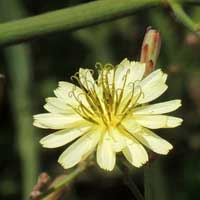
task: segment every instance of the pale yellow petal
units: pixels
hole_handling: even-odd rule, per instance
[[[154,83],[158,81],[160,81],[160,78],[164,84],[167,78],[167,75],[164,73],[163,72],[161,69],[158,69],[156,70],[151,73],[146,77],[142,80],[141,85],[143,87],[148,87],[148,85]]]
[[[173,147],[170,143],[163,139],[162,138],[151,131],[147,129],[144,128],[143,131],[139,132],[138,134],[134,134],[137,139],[142,143],[153,151],[159,154],[168,154],[168,153]]]
[[[145,164],[148,160],[148,155],[146,151],[142,145],[136,140],[132,138],[132,139],[127,138],[127,144],[126,148],[122,149],[124,150],[122,151],[127,160],[134,166],[136,167],[140,167]]]
[[[170,101],[159,103],[154,104],[150,105],[143,106],[136,108],[133,110],[133,114],[139,115],[160,114],[168,113],[177,109],[181,106],[181,100],[172,100]]]
[[[129,92],[128,90],[125,90],[123,96],[122,100],[120,104],[120,106],[118,106],[117,114],[118,112],[118,114],[123,113],[124,113],[124,109],[125,110],[128,108],[137,104],[139,97],[140,99],[141,94],[139,92],[135,93],[134,92],[134,89],[129,88]],[[133,96],[133,92],[134,94]]]
[[[63,129],[68,128],[75,125],[75,124],[80,123],[85,123],[86,121],[80,115],[76,114],[70,115],[66,115],[51,113],[46,113],[42,114],[34,115],[34,125],[40,127],[40,128],[55,129]]]
[[[46,99],[46,103],[47,102],[44,106],[44,108],[48,111],[52,113],[68,114],[71,114],[75,113],[75,112],[72,107],[68,106],[70,105],[65,102],[61,100],[63,99],[54,97],[50,97]]]
[[[111,137],[113,142],[112,142],[113,144],[112,145],[115,152],[119,152],[123,150],[122,149],[126,146],[126,141],[124,136],[122,132],[117,128],[110,128],[109,130],[109,134]]]
[[[89,92],[84,94],[82,91],[82,95],[79,95],[79,98],[84,105],[92,112],[92,109],[90,105],[87,100],[87,97],[90,97],[90,92],[93,96],[94,94],[100,101],[101,104],[102,94],[102,87],[99,87],[94,79],[90,69],[86,69],[80,68],[79,71],[79,77],[80,81],[83,86],[83,87]]]
[[[76,100],[75,95],[77,98],[81,94],[83,93],[81,89],[73,84],[72,84],[68,82],[60,81],[59,83],[59,87],[54,90],[55,95],[63,101],[68,104],[73,105],[79,105],[78,101]]]
[[[130,63],[130,62],[126,57],[120,64],[116,66],[116,69],[115,78],[116,76],[115,80],[116,80],[115,82],[116,88],[121,88],[123,84],[123,77],[126,75],[127,71],[126,65],[127,67]]]
[[[142,104],[150,102],[162,95],[167,89],[168,87],[167,85],[160,81],[161,82],[158,82],[154,84],[152,84],[145,88],[138,88],[138,90],[142,92],[142,93],[138,101],[138,104]]]
[[[39,128],[47,129],[49,128],[45,126],[40,123],[39,121],[35,120],[34,119],[33,125]]]
[[[126,76],[126,85],[125,87],[132,83],[136,82],[137,81],[141,80],[144,75],[145,69],[145,64],[143,63],[132,61],[127,60],[129,59],[124,59],[117,67],[115,76],[115,80],[116,88],[122,88],[123,83]]]
[[[97,128],[91,130],[85,135],[80,138],[64,151],[59,158],[58,161],[65,169],[71,168],[72,167],[79,163],[79,162],[83,160],[93,151],[96,146],[100,138],[101,130]]]
[[[114,168],[116,160],[116,154],[113,148],[112,143],[112,138],[110,137],[108,131],[103,137],[98,145],[97,152],[97,162],[100,167],[105,170],[111,171]]]
[[[82,84],[85,88],[90,90],[93,89],[94,89],[94,85],[96,84],[94,79],[91,73],[91,70],[90,69],[86,69],[80,68],[79,71],[79,78]]]
[[[128,82],[132,82],[135,83],[133,82],[138,81],[142,79],[144,75],[146,66],[145,63],[136,62],[132,61],[130,64],[130,71],[131,69],[130,73],[131,72],[129,76]]]
[[[129,103],[130,106],[136,104],[134,103],[141,104],[147,103],[151,101],[152,101],[157,98],[161,95],[166,91],[168,87],[165,83],[166,79],[166,74],[164,74],[161,70],[157,70],[151,74],[153,74],[154,75],[150,75],[143,79],[144,80],[132,82],[127,85],[124,89],[123,95],[122,106],[129,102],[130,98],[132,99],[130,105]]]
[[[153,72],[139,83],[135,86],[135,95],[137,95],[137,93],[142,93],[138,101],[138,104],[141,104],[149,102],[157,98],[161,95],[166,91],[168,87],[165,83],[167,76],[168,75],[164,74],[160,69]]]
[[[165,83],[168,77],[168,75],[164,73],[162,77],[163,83]]]
[[[74,128],[66,129],[59,131],[53,133],[41,139],[40,142],[41,143],[43,147],[48,148],[54,148],[62,146],[70,142],[84,134],[92,127],[85,127],[85,124],[81,125],[83,126],[75,126]]]
[[[134,118],[136,122],[143,126],[151,129],[166,128],[173,128],[181,125],[181,124],[183,120],[180,118],[164,115],[134,115]]]
[[[78,107],[80,104],[81,103],[87,107],[89,110],[90,108],[90,107],[87,101],[86,96],[86,95],[83,90],[78,87],[75,85],[68,82],[60,81],[59,83],[59,87],[55,90],[54,91],[54,92],[56,96],[57,97],[63,101],[67,104],[68,104],[74,107]]]
[[[142,128],[139,123],[137,123],[133,117],[127,117],[129,118],[125,118],[121,123],[125,128],[127,131],[132,133],[141,131]]]

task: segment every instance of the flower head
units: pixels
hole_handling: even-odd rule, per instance
[[[57,131],[41,139],[40,143],[47,148],[54,148],[62,146],[71,142],[76,139],[60,156],[58,162],[65,168],[69,168],[74,166],[96,150],[96,156],[98,165],[105,170],[112,170],[115,165],[117,152],[122,152],[128,161],[136,167],[140,167],[148,161],[148,155],[144,146],[159,154],[166,154],[173,148],[171,144],[154,133],[149,129],[171,128],[181,125],[182,119],[170,116],[164,114],[175,110],[182,105],[180,100],[175,100],[149,105],[148,103],[157,98],[166,91],[167,87],[166,82],[167,76],[160,68],[144,78],[145,68],[145,64],[138,62],[133,62],[125,59],[117,66],[107,65],[103,66],[98,63],[98,77],[96,81],[93,77],[93,70],[80,68],[79,72],[72,78],[77,80],[79,87],[68,82],[59,82],[59,86],[54,92],[56,97],[51,97],[46,99],[47,102],[44,107],[49,113],[39,114],[34,116],[34,125],[41,128],[52,129],[56,129]]]

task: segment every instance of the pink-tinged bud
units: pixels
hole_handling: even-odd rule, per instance
[[[161,40],[160,33],[156,30],[150,28],[150,29],[148,28],[146,33],[144,39],[142,46],[141,53],[140,61],[146,63],[146,74],[148,74],[153,71],[154,68],[160,52],[161,42]]]

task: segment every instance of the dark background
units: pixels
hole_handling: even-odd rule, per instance
[[[53,95],[53,91],[57,86],[58,80],[68,80],[81,67],[93,68],[96,62],[117,64],[125,57],[134,60],[139,60],[141,44],[147,27],[151,26],[160,31],[162,38],[162,47],[157,66],[169,74],[168,83],[169,89],[158,101],[178,98],[182,99],[183,106],[174,114],[183,118],[184,122],[180,128],[157,131],[174,145],[174,150],[167,156],[159,156],[152,163],[153,167],[152,176],[152,186],[155,196],[154,200],[188,200],[200,198],[200,78],[200,40],[192,33],[179,24],[170,9],[166,8],[156,8],[137,12],[133,16],[72,32],[61,32],[41,37],[20,45],[0,49],[0,73],[5,75],[5,79],[0,78],[0,149],[1,153],[0,166],[0,199],[13,200],[26,198],[41,171],[46,171],[53,177],[66,172],[57,164],[57,158],[66,147],[55,149],[43,149],[38,143],[39,139],[43,137],[46,131],[32,127],[32,114],[44,112],[43,106],[45,98]],[[134,199],[129,190],[125,185],[117,168],[111,173],[106,172],[95,166],[77,179],[67,192],[65,199],[116,199]],[[88,1],[72,0],[64,0],[60,1],[50,0],[0,0],[0,22],[17,19],[83,3]],[[143,168],[139,169],[132,167],[132,177],[143,193]],[[200,8],[186,7],[187,11],[195,21],[200,21]]]

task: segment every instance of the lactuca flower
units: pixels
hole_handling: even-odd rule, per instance
[[[41,128],[52,129],[59,130],[41,139],[40,143],[47,148],[56,148],[67,144],[76,139],[78,139],[62,153],[57,161],[65,168],[69,168],[74,166],[96,150],[96,156],[98,165],[105,170],[112,170],[115,165],[117,152],[122,152],[128,161],[136,167],[140,167],[148,161],[148,155],[143,145],[146,147],[159,154],[166,154],[173,148],[171,144],[154,133],[149,129],[170,128],[178,127],[181,123],[182,119],[162,114],[164,114],[175,110],[182,105],[180,100],[175,100],[149,105],[150,102],[157,98],[166,91],[167,87],[166,82],[167,76],[160,68],[144,78],[145,64],[138,62],[132,62],[126,59],[114,68],[112,65],[98,65],[98,77],[96,81],[93,77],[93,70],[80,68],[78,73],[73,77],[78,81],[79,87],[68,82],[59,82],[59,86],[54,92],[56,97],[51,97],[46,99],[47,103],[44,107],[49,113],[39,114],[34,116],[34,125]]]

